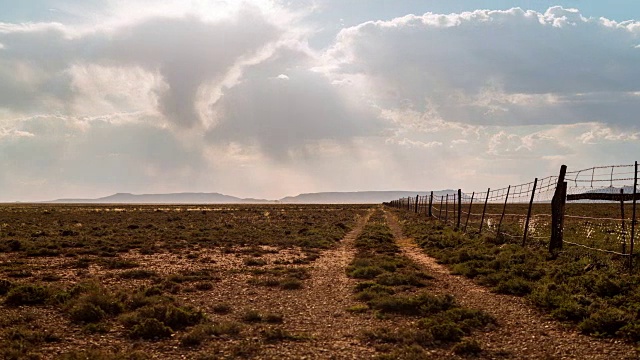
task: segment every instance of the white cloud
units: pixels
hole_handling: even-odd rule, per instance
[[[428,13],[421,16],[411,15],[387,21],[367,22],[341,31],[334,46],[327,52],[325,70],[338,81],[366,81],[372,99],[383,108],[404,106],[420,112],[432,111],[445,121],[489,125],[558,124],[582,121],[598,121],[629,126],[636,123],[628,114],[640,112],[640,101],[632,94],[640,89],[640,51],[634,48],[640,35],[640,27],[634,22],[619,23],[583,17],[577,10],[552,7],[545,14],[517,9],[499,11],[479,10],[472,12],[445,15]]]
[[[55,22],[0,23],[0,155],[2,200],[35,200],[54,197],[103,195],[119,191],[219,191],[241,196],[274,197],[312,191],[380,189],[428,189],[461,187],[472,190],[530,181],[533,177],[554,173],[563,161],[575,168],[597,164],[629,162],[638,151],[640,129],[633,115],[640,112],[640,23],[586,18],[577,10],[554,7],[543,13],[518,9],[499,11],[479,10],[465,13],[408,15],[384,21],[370,21],[339,31],[328,48],[313,48],[313,34],[327,32],[305,17],[316,6],[331,7],[336,3],[249,1],[132,2],[117,0],[56,7]]]

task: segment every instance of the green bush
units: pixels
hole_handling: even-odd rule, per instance
[[[11,289],[13,287],[13,283],[11,281],[4,279],[0,279],[0,296],[3,295],[7,294]]]
[[[12,288],[7,294],[5,301],[6,304],[12,306],[45,304],[50,294],[50,290],[45,287],[37,285],[28,285],[19,285]]]
[[[139,338],[149,340],[157,339],[166,338],[170,337],[172,333],[172,329],[156,319],[152,318],[145,318],[138,324],[134,325],[129,334],[130,338],[137,339]]]

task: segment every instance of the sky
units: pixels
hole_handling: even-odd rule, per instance
[[[235,196],[274,199],[301,193],[326,191],[463,189],[468,192],[517,184],[557,173],[562,163],[574,170],[600,165],[631,164],[640,157],[640,4],[636,1],[557,1],[311,0],[183,1],[119,0],[94,1],[34,0],[0,0],[0,202],[35,201],[62,198],[93,198],[118,193],[217,192]]]

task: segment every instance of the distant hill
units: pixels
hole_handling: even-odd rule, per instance
[[[50,201],[48,203],[122,203],[145,204],[204,204],[213,203],[217,204],[242,203],[268,203],[272,201],[257,199],[242,199],[237,197],[216,193],[181,193],[159,194],[143,194],[118,193],[105,197],[94,199],[61,199]]]
[[[216,193],[181,193],[159,194],[141,194],[119,193],[104,197],[93,199],[57,199],[45,203],[69,203],[73,204],[86,203],[94,203],[105,204],[109,203],[126,204],[234,204],[245,203],[250,204],[273,203],[298,204],[371,204],[386,202],[405,197],[414,197],[418,194],[422,196],[431,193],[427,191],[362,191],[360,192],[329,192],[309,193],[286,197],[279,200],[271,200],[247,198],[242,198]],[[444,190],[442,191],[434,191],[435,195],[453,194],[455,190]]]
[[[407,197],[414,197],[417,195],[423,196],[429,194],[429,191],[363,191],[359,192],[330,192],[308,193],[295,196],[282,198],[279,202],[284,203],[311,204],[331,203],[340,204],[359,204],[380,203]],[[434,191],[434,195],[454,194],[454,190],[444,190],[442,191]]]

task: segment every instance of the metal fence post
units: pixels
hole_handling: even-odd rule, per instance
[[[555,192],[552,201],[552,217],[551,236],[549,246],[550,253],[555,257],[557,254],[556,250],[562,249],[563,244],[564,215],[566,200],[567,184],[565,180],[564,182],[567,166],[562,164],[560,171]]]
[[[428,216],[431,217],[432,217],[432,211],[433,195],[433,191],[431,191],[430,194],[429,201]]]
[[[526,243],[527,236],[530,220],[532,210],[532,206],[534,201],[535,193],[537,185],[538,178],[535,178],[533,185],[532,193],[531,196],[529,204],[527,216],[525,224],[523,239],[522,246],[524,247]]]
[[[497,231],[497,235],[501,234],[500,233],[501,227],[505,214],[508,198],[510,190],[510,186],[509,184],[504,204],[502,213],[498,226]]]
[[[635,161],[635,167],[633,195],[632,219],[631,226],[630,250],[629,251],[629,267],[632,268],[633,264],[634,248],[635,236],[636,214],[636,205],[637,201],[636,197],[637,193],[638,173],[638,163],[639,162]]]
[[[445,212],[445,224],[447,223],[448,217],[448,199],[449,197],[447,193],[446,195]]]
[[[474,198],[475,192],[472,192],[471,200],[470,201],[469,208],[465,224],[463,231],[466,232],[466,231],[471,213],[472,209],[472,206]]]
[[[457,220],[456,229],[460,229],[461,217],[462,199],[462,194],[461,189],[458,189],[458,201],[457,216]]]
[[[486,197],[483,209],[479,230],[479,234],[482,232],[483,224],[485,216],[488,200],[490,192],[490,188],[488,188]]]
[[[621,220],[622,242],[622,248],[621,250],[622,254],[626,254],[626,233],[625,224],[624,193],[624,188],[620,188],[620,204]]]

